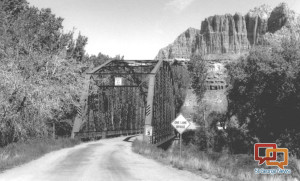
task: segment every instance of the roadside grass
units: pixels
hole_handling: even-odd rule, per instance
[[[38,158],[49,152],[57,150],[74,146],[80,143],[80,140],[73,139],[67,138],[52,139],[48,138],[41,138],[37,139],[25,141],[14,143],[7,145],[6,147],[0,148],[0,172],[28,162],[30,161]]]
[[[255,174],[253,169],[259,167],[253,159],[253,155],[247,155],[243,154],[233,155],[225,153],[207,153],[199,150],[194,146],[183,146],[182,153],[182,159],[180,159],[178,146],[174,146],[174,147],[166,151],[146,143],[139,140],[134,140],[132,147],[133,151],[137,153],[156,160],[168,165],[171,165],[176,168],[188,170],[197,173],[204,173],[213,175],[219,178],[222,178],[230,180],[263,181],[295,181],[300,179],[300,160],[293,158],[289,159],[289,166],[284,168],[293,170],[291,175],[269,175]]]

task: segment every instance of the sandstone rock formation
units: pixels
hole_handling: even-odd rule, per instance
[[[168,46],[160,50],[156,58],[157,59],[165,59],[182,58],[186,58],[186,59],[190,58],[191,53],[192,49],[192,46],[197,34],[199,34],[200,30],[193,28],[188,28],[184,33],[180,34],[174,42]]]
[[[283,27],[292,24],[297,19],[294,12],[289,9],[285,3],[282,3],[272,10],[269,6],[265,5],[250,10],[245,16],[237,13],[233,15],[228,14],[224,15],[217,15],[206,18],[201,24],[200,30],[190,28],[180,35],[173,43],[162,49],[161,49],[155,59],[165,59],[184,58],[188,59],[193,54],[200,53],[209,57],[215,57],[225,55],[235,55],[248,52],[251,47],[257,45],[262,44],[266,33],[273,33],[279,30]]]
[[[197,36],[193,51],[193,53],[211,54],[234,53],[239,53],[249,49],[250,46],[247,37],[247,32],[245,20],[245,17],[239,14],[235,14],[234,16],[229,14],[221,16],[217,15],[207,18],[202,22],[200,34]]]
[[[246,24],[247,28],[247,37],[250,44],[251,45],[253,45],[260,44],[263,38],[263,35],[267,32],[268,26],[268,19],[270,16],[271,10],[272,10],[269,6],[265,5],[262,5],[262,6],[255,8],[245,15]]]

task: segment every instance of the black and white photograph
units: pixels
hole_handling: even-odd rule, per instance
[[[0,0],[0,181],[300,181],[300,0]]]

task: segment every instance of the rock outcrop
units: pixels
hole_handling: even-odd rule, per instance
[[[262,6],[255,8],[245,15],[246,24],[247,28],[247,37],[250,44],[250,45],[254,45],[259,44],[262,42],[263,36],[267,31],[268,27],[268,18],[270,17],[271,9],[272,8],[266,5],[262,5]]]
[[[250,10],[245,16],[237,13],[233,15],[228,14],[224,15],[217,15],[206,18],[201,24],[200,30],[190,28],[180,35],[173,43],[162,49],[161,49],[155,59],[166,59],[183,58],[188,59],[193,54],[199,53],[206,56],[211,57],[226,55],[235,55],[247,52],[253,46],[261,44],[264,42],[264,35],[267,33],[273,33],[285,26],[289,26],[296,18],[295,13],[289,9],[285,3],[282,3],[272,10],[269,6],[265,5]]]
[[[239,53],[249,49],[250,46],[247,37],[247,32],[245,20],[245,17],[239,14],[235,14],[234,16],[228,14],[221,16],[217,15],[207,18],[202,22],[200,34],[197,36],[192,53],[212,54],[235,53]]]
[[[193,28],[188,28],[184,33],[180,34],[174,42],[168,46],[160,50],[156,58],[157,59],[169,59],[178,58],[182,58],[189,59],[191,54],[193,43],[195,40],[197,34],[199,34],[200,30]]]

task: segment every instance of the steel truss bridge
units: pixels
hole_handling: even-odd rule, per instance
[[[175,109],[175,90],[170,62],[149,60],[111,60],[90,71],[85,74],[85,83],[84,88],[80,102],[81,104],[78,108],[78,113],[75,119],[72,132],[72,137],[85,138],[92,138],[123,135],[145,133],[145,130],[152,130],[152,134],[143,138],[153,144],[160,144],[174,137],[174,130],[170,124],[175,118],[176,114]]]

